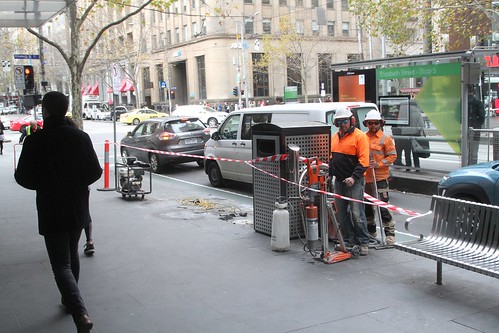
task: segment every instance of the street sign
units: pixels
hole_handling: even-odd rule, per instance
[[[10,72],[11,68],[11,66],[10,61],[2,61],[2,65],[4,73],[5,72]]]
[[[14,72],[15,86],[17,90],[20,90],[25,89],[25,81],[24,70],[24,66],[14,66]]]
[[[120,85],[119,72],[119,68],[117,63],[113,63],[111,66],[111,70],[113,89],[113,94],[117,94],[116,95],[119,93]]]
[[[165,89],[167,86],[165,81],[160,81],[160,88],[161,88]]]
[[[39,55],[22,54],[14,54],[14,59],[39,59]]]

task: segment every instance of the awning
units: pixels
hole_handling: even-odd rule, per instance
[[[81,93],[82,95],[86,95],[87,93],[87,88],[84,86],[82,86],[81,89]]]
[[[109,87],[106,92],[109,93],[113,93],[113,88],[111,87]]]
[[[92,95],[97,96],[99,95],[99,84],[98,82],[96,83],[92,86],[91,87],[88,92],[88,95]]]
[[[131,81],[127,80],[123,80],[121,83],[119,91],[122,92],[134,91],[133,83]]]
[[[38,27],[58,14],[70,4],[75,1],[59,0],[2,0],[0,3],[0,27]]]

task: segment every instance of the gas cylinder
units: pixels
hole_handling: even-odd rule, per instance
[[[306,207],[306,216],[307,238],[307,245],[309,249],[315,249],[318,245],[319,236],[318,227],[318,211],[317,206],[312,204]]]
[[[289,221],[289,213],[287,209],[286,210],[288,203],[282,200],[278,200],[280,201],[274,203],[276,208],[273,212],[272,222],[271,241],[271,247],[273,251],[278,251],[280,252],[289,250],[290,244]]]

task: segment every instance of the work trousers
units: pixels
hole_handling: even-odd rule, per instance
[[[338,198],[335,198],[335,203],[337,210],[337,216],[341,227],[342,233],[345,243],[365,245],[369,244],[369,236],[367,228],[367,222],[364,209],[364,204],[361,202],[352,201]],[[334,184],[334,193],[347,197],[363,201],[364,185],[364,178],[356,180],[353,186],[349,187],[344,183],[335,179]]]
[[[66,231],[44,235],[46,247],[54,276],[57,285],[62,297],[62,301],[73,317],[74,320],[83,314],[87,314],[85,306],[79,290],[78,285],[80,267],[78,249],[79,240],[81,235],[81,229],[77,231]]]

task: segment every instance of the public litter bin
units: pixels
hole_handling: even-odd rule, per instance
[[[290,154],[289,145],[294,145],[300,148],[299,153],[301,157],[316,157],[325,163],[329,163],[331,127],[323,122],[284,122],[280,123],[262,123],[252,126],[252,156],[255,167],[287,180],[291,180],[289,169],[292,167],[288,160],[258,161],[259,158],[285,154]],[[259,170],[253,169],[253,193],[254,227],[255,231],[271,236],[272,227],[272,217],[277,197],[299,198],[299,189],[297,185],[285,181],[271,176]],[[289,200],[290,230],[290,237],[294,238],[303,234],[302,219],[299,206],[300,200]],[[301,171],[305,165],[301,161],[299,165]]]

